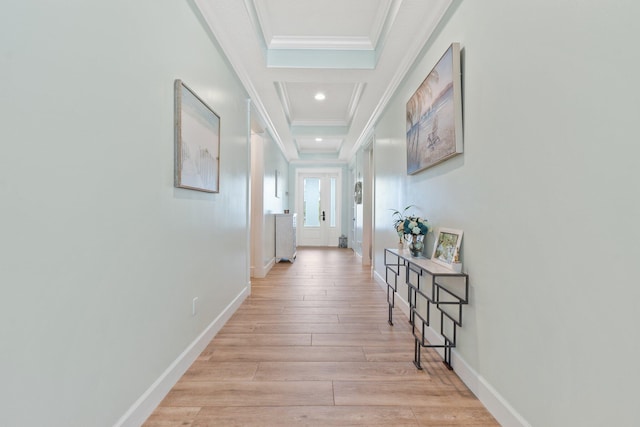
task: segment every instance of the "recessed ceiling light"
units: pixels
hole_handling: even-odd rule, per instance
[[[318,142],[322,142],[323,140],[322,138],[318,137],[314,139],[316,140],[314,141]]]
[[[316,100],[321,101],[325,99],[326,97],[324,93],[320,92],[318,92],[317,94],[316,92],[315,98]]]

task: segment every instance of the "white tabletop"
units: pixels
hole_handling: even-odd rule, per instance
[[[460,275],[463,273],[457,273],[451,269],[439,264],[434,262],[430,259],[418,257],[413,257],[408,249],[404,248],[403,249],[395,248],[386,248],[385,250],[398,256],[418,266],[427,272],[431,274],[444,275]]]

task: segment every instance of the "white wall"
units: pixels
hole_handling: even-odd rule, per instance
[[[375,164],[376,176],[376,272],[384,278],[383,247],[396,246],[388,209],[414,204],[435,225],[464,229],[462,259],[471,279],[471,303],[464,310],[458,353],[526,422],[536,426],[567,426],[636,425],[640,417],[636,396],[640,375],[640,344],[634,331],[640,317],[636,304],[640,296],[635,265],[640,254],[640,216],[637,129],[640,58],[637,54],[639,2],[563,1],[514,2],[510,0],[458,1],[457,6],[397,93],[376,128]],[[456,40],[462,44],[465,154],[413,176],[405,175],[405,103],[449,45]]]
[[[91,2],[67,0],[53,2],[5,0],[0,15],[0,73],[4,84],[0,104],[3,151],[0,157],[0,198],[2,204],[0,227],[0,395],[0,425],[112,426],[170,365],[247,286],[247,96],[187,2],[159,0]],[[220,195],[173,188],[173,80],[180,77],[220,115],[222,125]],[[197,315],[191,315],[193,297],[199,297]]]
[[[263,130],[259,133],[252,131],[251,138],[251,234],[251,277],[265,277],[268,271],[268,267],[264,262],[265,255],[264,234],[265,223],[263,190],[264,184],[264,157]]]
[[[252,135],[252,166],[251,171],[253,182],[253,191],[252,196],[254,203],[252,207],[252,249],[254,256],[252,273],[254,277],[265,277],[275,261],[275,214],[280,213],[289,208],[289,164],[278,146],[267,132]],[[276,196],[276,181],[278,188],[278,192]],[[276,180],[276,170],[279,178]]]
[[[269,135],[264,141],[264,186],[263,190],[265,225],[265,233],[263,241],[265,248],[264,263],[273,261],[275,257],[275,213],[283,213],[285,209],[291,209],[291,205],[289,201],[289,166],[287,161],[278,146]],[[278,187],[278,192],[276,197],[276,181]],[[278,173],[278,178],[276,179],[276,169]]]

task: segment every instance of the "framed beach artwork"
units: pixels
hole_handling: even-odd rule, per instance
[[[219,193],[219,178],[220,122],[220,117],[199,97],[186,85],[181,80],[177,79],[174,84],[175,100],[175,152],[174,183],[176,187],[212,193]]]
[[[406,111],[407,170],[407,174],[414,174],[463,152],[462,107],[461,83],[460,48],[459,43],[452,43],[407,103]]]
[[[446,267],[451,268],[456,253],[459,253],[462,239],[463,231],[461,230],[445,228],[440,228],[437,234],[431,258],[432,261]]]

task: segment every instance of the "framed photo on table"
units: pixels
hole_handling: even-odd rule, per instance
[[[440,228],[437,233],[431,258],[432,261],[448,268],[452,268],[452,266],[456,253],[459,254],[463,232],[462,230],[446,228]]]

